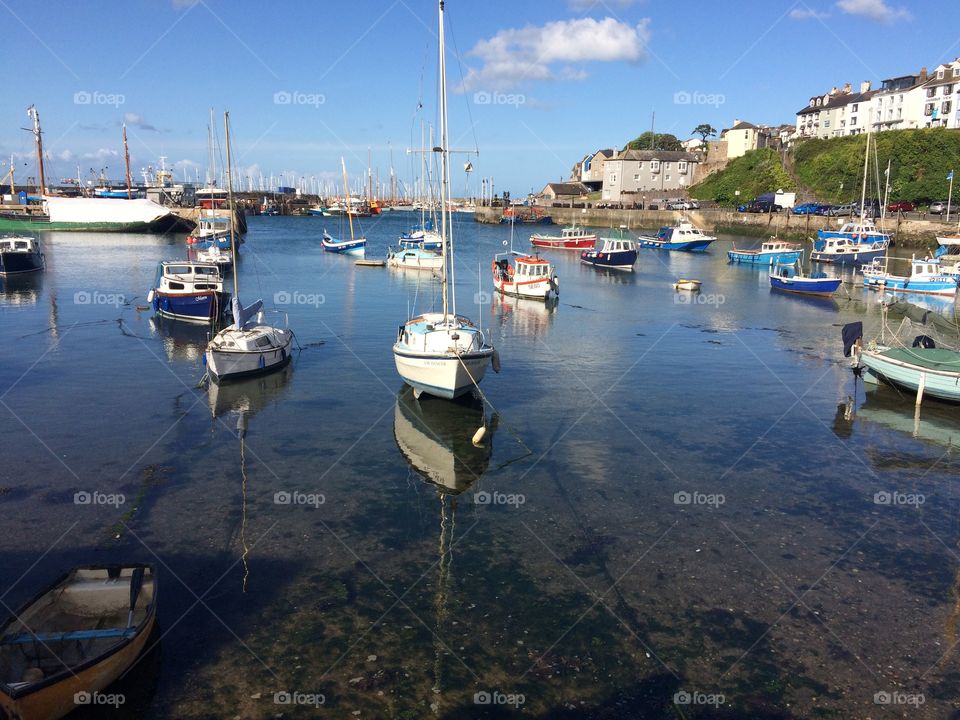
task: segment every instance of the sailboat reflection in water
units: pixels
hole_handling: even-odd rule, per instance
[[[443,658],[452,652],[442,639],[449,615],[449,598],[453,581],[453,550],[455,546],[455,518],[460,494],[472,487],[488,469],[491,460],[493,438],[498,422],[498,416],[487,417],[483,403],[471,394],[450,402],[433,399],[417,401],[411,388],[405,386],[396,399],[394,431],[398,447],[413,471],[435,488],[439,505],[439,560],[434,607],[436,626],[433,633],[435,657],[434,668],[434,692],[439,694],[443,689]]]
[[[274,373],[223,385],[211,383],[208,390],[208,402],[214,422],[218,421],[235,433],[239,441],[240,452],[241,500],[241,525],[239,531],[239,537],[242,550],[241,558],[243,570],[242,590],[246,592],[249,575],[249,568],[247,560],[249,552],[246,535],[247,513],[247,477],[245,441],[249,419],[279,399],[286,388],[293,371],[293,365],[288,365],[281,370]],[[228,419],[232,416],[236,417],[235,427]]]

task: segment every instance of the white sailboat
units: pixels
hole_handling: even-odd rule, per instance
[[[404,381],[413,387],[415,398],[424,393],[450,399],[465,394],[481,381],[493,360],[497,371],[499,363],[494,360],[495,350],[486,340],[480,328],[456,311],[456,294],[449,288],[454,279],[452,224],[449,206],[449,164],[447,96],[445,65],[444,0],[439,0],[440,149],[441,183],[441,200],[440,211],[443,267],[441,273],[442,312],[425,313],[409,320],[400,327],[393,350],[397,371]]]
[[[210,341],[206,350],[205,359],[209,375],[215,382],[271,372],[282,368],[289,362],[293,333],[290,329],[274,327],[265,323],[262,300],[258,300],[247,308],[243,307],[239,299],[238,272],[233,273],[234,294],[231,303],[234,323],[221,331]],[[234,211],[232,180],[232,167],[229,128],[229,112],[224,112],[224,119],[227,150],[227,187],[230,222],[231,254],[236,254],[236,239],[233,225]]]

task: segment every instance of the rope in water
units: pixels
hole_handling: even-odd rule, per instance
[[[497,414],[510,433],[515,439],[530,455],[534,453],[526,444],[512,426],[504,420],[502,415],[483,392],[464,361],[456,345],[454,351],[461,365],[469,377],[482,402],[489,406],[493,412]]]

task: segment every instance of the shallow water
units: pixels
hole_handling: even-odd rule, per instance
[[[303,349],[289,371],[209,393],[199,387],[206,330],[155,319],[140,309],[159,260],[184,256],[183,238],[52,233],[44,238],[48,269],[41,277],[5,283],[0,294],[0,430],[4,438],[0,478],[2,603],[13,609],[71,565],[123,559],[159,565],[160,649],[134,669],[124,688],[130,699],[115,717],[407,717],[779,717],[949,716],[957,704],[956,409],[926,403],[915,426],[912,401],[887,388],[865,392],[842,357],[839,326],[856,318],[876,328],[878,295],[847,285],[835,302],[772,293],[765,270],[726,264],[726,248],[757,241],[724,236],[705,256],[641,251],[637,273],[604,272],[579,264],[576,254],[549,253],[561,278],[559,306],[491,297],[488,266],[510,231],[457,218],[457,310],[481,322],[502,356],[504,370],[481,384],[492,407],[410,399],[393,367],[390,345],[409,310],[431,310],[439,285],[425,274],[366,268],[320,250],[321,227],[341,233],[334,218],[252,218],[240,266],[241,297],[284,309]],[[412,216],[393,212],[364,222],[369,256],[382,256]],[[74,504],[78,491],[125,495],[122,506]],[[923,505],[877,505],[875,492],[923,495]],[[700,296],[676,294],[670,283],[689,275],[704,280]],[[469,443],[485,414],[488,430],[483,449]],[[517,228],[518,249],[530,230]]]

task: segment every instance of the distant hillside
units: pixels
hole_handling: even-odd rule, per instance
[[[780,189],[790,191],[795,189],[795,184],[790,176],[783,168],[777,151],[766,148],[748,152],[741,157],[733,159],[723,170],[709,176],[703,181],[691,187],[689,191],[694,198],[706,200],[716,200],[722,204],[735,204],[737,200],[736,191],[740,190],[739,201],[744,202],[752,199],[763,193]]]
[[[817,199],[833,203],[860,200],[866,135],[858,135],[824,140],[803,140],[791,151],[790,162],[795,179],[782,167],[778,153],[771,149],[753,151],[730,162],[726,168],[690,188],[690,194],[697,199],[715,200],[730,205],[736,202],[735,191],[739,188],[741,203],[763,193],[779,189],[796,190],[798,185],[812,192]],[[947,174],[952,169],[960,172],[960,131],[940,129],[889,131],[871,135],[871,163],[867,196],[883,198],[883,173],[890,160],[890,200],[906,200],[924,202],[946,198],[948,190]]]
[[[927,201],[946,199],[948,188],[947,175],[952,168],[960,172],[960,131],[941,129],[889,131],[871,135],[871,165],[867,195],[882,198],[884,184],[883,176],[888,160],[891,164],[890,177],[890,200]],[[859,135],[825,140],[805,140],[793,150],[794,170],[798,179],[821,199],[836,201],[859,199],[862,178],[866,135]]]

